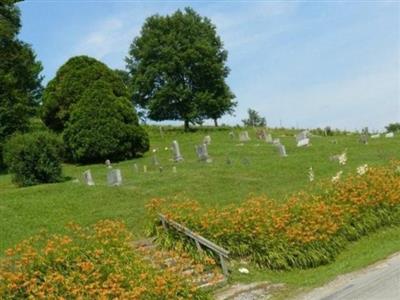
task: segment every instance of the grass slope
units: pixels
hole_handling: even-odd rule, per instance
[[[162,173],[151,164],[151,151],[142,158],[113,164],[114,168],[120,168],[123,176],[123,187],[108,187],[106,183],[107,168],[101,164],[86,166],[64,165],[64,175],[79,179],[79,184],[73,181],[25,188],[18,188],[12,185],[10,175],[0,175],[0,252],[8,247],[42,229],[46,229],[52,232],[63,232],[65,223],[74,221],[84,225],[91,224],[100,219],[108,218],[124,220],[137,236],[142,235],[145,223],[145,202],[154,197],[182,198],[192,198],[211,206],[241,201],[251,194],[263,194],[283,201],[287,194],[303,189],[312,187],[308,181],[307,173],[310,166],[314,169],[316,180],[330,178],[342,169],[344,173],[353,172],[357,166],[366,163],[373,165],[385,164],[391,159],[400,159],[400,138],[370,140],[368,145],[359,144],[357,136],[314,137],[310,148],[297,148],[293,134],[286,131],[273,131],[273,137],[280,137],[282,143],[286,146],[288,157],[280,158],[274,146],[255,139],[255,130],[248,129],[252,140],[243,146],[238,146],[238,139],[232,140],[228,134],[228,130],[208,130],[213,142],[209,147],[209,153],[214,160],[212,164],[205,164],[197,161],[194,146],[202,141],[206,131],[187,133],[177,130],[166,130],[163,139],[157,129],[150,128],[151,149],[158,148],[158,157],[163,167]],[[164,147],[169,147],[174,138],[179,141],[185,161],[177,165],[170,161],[171,153]],[[329,156],[340,153],[347,148],[348,164],[342,168],[338,163],[329,160]],[[97,186],[91,188],[82,184],[82,172],[90,168]],[[141,171],[136,174],[133,167],[135,162]],[[225,162],[228,157],[234,162],[230,166]],[[148,173],[143,173],[143,165],[148,165]],[[242,164],[245,157],[250,161],[249,165]],[[178,172],[172,174],[172,168],[175,164]]]

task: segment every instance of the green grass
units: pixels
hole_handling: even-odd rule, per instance
[[[241,274],[236,270],[243,265],[237,265],[230,280],[243,282],[264,281],[269,281],[275,283],[284,283],[285,287],[274,294],[276,299],[286,299],[300,292],[305,292],[315,287],[320,286],[329,281],[334,279],[337,275],[351,272],[367,266],[385,258],[391,254],[400,250],[400,227],[389,227],[378,231],[362,238],[356,242],[351,243],[335,260],[333,263],[315,268],[303,270],[295,270],[283,272],[261,270],[253,266],[245,266],[250,270],[250,274],[246,275]]]
[[[231,140],[228,134],[229,130],[208,130],[213,140],[208,150],[214,161],[210,164],[197,162],[194,146],[201,142],[207,130],[187,133],[177,130],[166,130],[163,139],[156,128],[150,129],[151,150],[157,147],[159,159],[164,169],[162,173],[151,165],[151,151],[141,158],[113,164],[114,168],[120,168],[123,176],[123,187],[108,187],[106,183],[107,168],[101,164],[86,166],[64,165],[64,175],[79,179],[79,184],[73,181],[23,188],[18,188],[12,184],[10,175],[0,175],[0,252],[44,228],[51,232],[63,232],[66,223],[74,221],[84,225],[91,224],[98,220],[107,218],[124,220],[136,236],[143,236],[146,222],[145,205],[148,200],[155,197],[168,198],[170,202],[175,199],[191,198],[210,206],[215,206],[242,201],[250,195],[266,195],[283,202],[286,195],[304,189],[312,189],[313,185],[308,182],[308,170],[311,165],[315,173],[316,181],[330,178],[342,169],[345,173],[354,172],[356,167],[362,164],[377,165],[386,164],[392,159],[400,159],[400,138],[370,140],[368,145],[359,144],[357,136],[312,137],[312,146],[308,148],[296,148],[293,132],[283,131],[273,131],[273,137],[280,137],[282,143],[286,146],[288,157],[280,158],[274,146],[255,139],[255,130],[248,129],[252,140],[243,146],[238,146],[238,139]],[[295,273],[288,272],[287,279],[274,273],[274,278],[291,283],[290,278],[305,285],[319,284],[324,276],[311,275],[314,270],[309,270],[306,277],[311,283],[301,281]],[[178,140],[185,160],[177,165],[170,161],[171,153],[163,149],[169,146],[174,139]],[[328,159],[332,155],[340,153],[347,148],[348,162],[344,167]],[[90,168],[97,186],[91,188],[82,184],[82,172]],[[338,266],[334,263],[332,269],[327,267],[326,276],[351,269]],[[364,263],[356,264],[356,260],[344,257],[343,263],[353,264],[355,268]],[[400,243],[393,243],[389,253],[400,249]],[[366,257],[364,261],[369,262],[382,255]],[[141,171],[136,174],[133,167],[135,162]],[[241,161],[246,158],[250,161],[250,165],[244,165]],[[148,173],[143,173],[143,165],[148,165]],[[228,157],[234,162],[230,165],[225,163]],[[177,174],[172,173],[173,165],[177,166]],[[382,251],[377,243],[377,251]]]

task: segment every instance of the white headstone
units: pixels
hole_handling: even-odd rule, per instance
[[[211,143],[211,137],[212,136],[209,135],[205,136],[203,140],[203,144],[210,145]]]
[[[309,142],[310,142],[309,138],[305,138],[300,140],[297,142],[297,147],[309,146]]]
[[[180,150],[178,142],[175,139],[172,143],[173,159],[175,162],[179,162],[179,161],[183,160],[183,158],[180,152]]]
[[[90,170],[88,170],[83,173],[83,178],[86,185],[90,186],[94,186],[95,184],[95,182],[94,181]]]
[[[155,166],[159,166],[160,164],[158,159],[155,153],[153,153],[152,160],[152,164]]]
[[[147,173],[147,167],[145,164],[143,167],[143,172],[146,173]]]
[[[172,171],[173,173],[177,173],[177,169],[176,166],[173,166]]]
[[[374,134],[376,135],[371,135],[371,139],[375,139],[380,138],[380,134]]]
[[[386,136],[384,137],[389,138],[393,138],[394,137],[394,133],[392,132],[390,132],[384,135]]]
[[[239,137],[239,141],[242,142],[250,141],[250,137],[249,136],[248,131],[244,131],[240,133]]]
[[[304,131],[300,132],[300,133],[296,135],[296,142],[300,142],[298,141],[308,138],[309,132],[307,131]]]
[[[122,183],[122,177],[120,169],[112,169],[114,170],[110,170],[107,175],[107,179],[108,185],[113,186],[120,186]]]

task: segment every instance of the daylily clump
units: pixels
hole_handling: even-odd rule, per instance
[[[160,212],[230,251],[232,256],[238,258],[247,258],[261,266],[274,269],[304,268],[313,267],[331,262],[347,243],[386,225],[400,224],[400,174],[396,172],[399,162],[387,167],[362,167],[357,174],[341,178],[339,173],[334,180],[324,183],[317,193],[302,192],[291,196],[285,201],[279,202],[263,197],[253,197],[238,205],[231,205],[220,208],[203,208],[196,201],[168,202],[161,199],[155,199],[148,206],[150,213]],[[152,232],[159,237],[160,241],[177,238],[169,233],[165,233],[155,217]]]
[[[162,269],[157,266],[162,264],[162,255],[154,254],[151,262],[144,259],[145,255],[132,247],[132,236],[123,223],[114,221],[104,220],[99,222],[90,228],[83,228],[75,224],[70,224],[70,233],[66,235],[54,235],[40,234],[22,242],[6,251],[6,257],[0,261],[0,299],[149,299],[208,299],[207,295],[197,289],[180,271],[185,268],[189,258],[177,259],[175,265]],[[181,256],[176,253],[175,257]]]

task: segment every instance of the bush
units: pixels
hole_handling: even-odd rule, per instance
[[[153,200],[148,207],[154,218],[153,227],[149,230],[158,237],[161,243],[168,245],[178,237],[170,233],[165,233],[155,214],[160,212],[230,251],[232,257],[241,258],[248,258],[260,266],[275,269],[306,268],[314,267],[331,262],[348,243],[370,233],[383,226],[400,225],[400,182],[399,165],[392,167],[370,168],[366,173],[362,172],[335,183],[325,183],[318,194],[304,193],[294,194],[284,204],[262,197],[254,197],[239,205],[232,205],[219,209],[203,209],[196,201],[186,201],[182,203],[168,202],[158,199]]]
[[[44,183],[52,183],[61,181],[62,177],[62,173],[60,155],[61,144],[58,138],[53,134],[46,132],[38,132],[36,133],[18,134],[9,139],[4,146],[4,161],[13,177],[13,182],[20,186],[29,186]]]
[[[106,159],[119,160],[131,158],[141,154],[149,149],[149,141],[147,133],[139,126],[137,117],[134,111],[134,107],[127,98],[115,96],[112,91],[112,87],[106,82],[98,81],[85,91],[81,99],[73,108],[70,119],[66,126],[63,137],[67,150],[71,155],[73,161],[84,163],[95,162],[100,162]]]
[[[69,224],[69,231],[67,235],[48,235],[43,233],[22,242],[6,251],[7,257],[0,261],[0,299],[137,299],[150,300],[157,299],[161,300],[174,299],[209,299],[206,293],[196,288],[189,278],[182,273],[191,261],[175,256],[174,264],[163,269],[154,267],[164,259],[157,252],[151,261],[144,259],[132,246],[132,235],[121,222],[103,220],[88,228],[83,228],[76,224]]]
[[[60,132],[64,130],[66,123],[69,119],[74,104],[79,102],[82,96],[86,90],[91,88],[93,84],[99,81],[107,82],[110,85],[112,94],[117,97],[123,96],[128,97],[128,91],[121,78],[117,73],[110,69],[103,63],[93,58],[86,56],[77,56],[68,60],[57,72],[55,78],[50,81],[44,91],[43,97],[42,114],[42,118],[47,127],[55,131]]]

